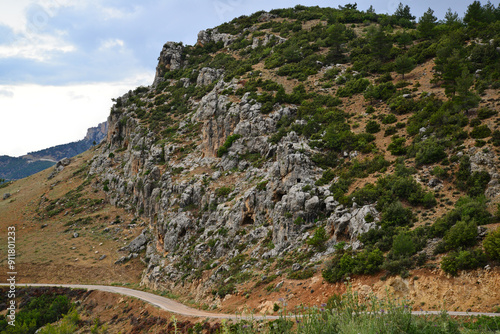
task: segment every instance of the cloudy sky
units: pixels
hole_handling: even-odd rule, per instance
[[[86,135],[86,129],[106,120],[111,106],[111,98],[116,97],[135,87],[152,83],[159,53],[164,43],[168,41],[181,41],[185,44],[194,44],[199,30],[213,27],[241,15],[247,15],[259,10],[270,10],[274,8],[292,7],[298,4],[338,7],[350,1],[220,0],[141,0],[0,0],[0,155],[18,156],[33,151],[81,139]],[[412,14],[418,17],[430,6],[441,19],[449,6],[462,17],[470,1],[456,0],[438,1],[422,0],[417,2],[402,2],[411,6]],[[400,1],[357,0],[358,9],[365,10],[372,4],[378,13],[393,13]]]

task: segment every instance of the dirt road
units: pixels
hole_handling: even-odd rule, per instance
[[[114,286],[94,285],[59,284],[17,284],[17,287],[29,286],[33,287],[42,286],[63,287],[79,289],[96,290],[107,292],[116,293],[137,298],[156,306],[166,311],[187,316],[208,318],[225,319],[253,319],[258,320],[267,319],[271,320],[278,319],[279,316],[243,314],[236,315],[226,314],[212,313],[192,308],[168,298],[146,292],[123,287]],[[481,316],[500,317],[500,313],[468,312],[459,312],[449,311],[448,314],[452,316]],[[413,311],[412,315],[420,315],[441,314],[441,311]],[[8,284],[0,284],[4,286]]]

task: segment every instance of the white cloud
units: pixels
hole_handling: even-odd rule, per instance
[[[28,6],[34,2],[31,0],[18,0],[14,1],[5,1],[2,5],[2,9],[0,12],[0,22],[6,25],[11,28],[16,32],[20,32],[24,30],[26,26],[27,20],[25,15],[25,11]]]
[[[0,133],[0,155],[19,156],[34,151],[82,139],[85,135],[88,128],[106,120],[112,103],[111,99],[120,96],[139,85],[148,85],[153,81],[150,73],[145,74],[122,82],[85,84],[80,84],[62,87],[33,85],[7,86],[0,86],[0,118],[3,124],[7,124]],[[10,98],[1,93],[5,91],[11,93]]]
[[[66,53],[75,51],[77,49],[72,45],[63,41],[62,39],[63,33],[59,32],[57,36],[34,34],[20,36],[9,45],[0,45],[0,58],[22,58],[31,59],[39,61],[45,61],[50,60],[55,53]]]
[[[119,8],[109,7],[100,7],[100,10],[103,15],[105,20],[116,19],[120,19],[129,18],[139,13],[141,9],[141,7],[137,6],[136,5],[132,11],[127,11]]]
[[[99,50],[110,49],[116,47],[124,47],[125,44],[123,40],[119,39],[108,39],[106,40],[101,42],[101,44]]]
[[[0,89],[0,98],[11,98],[15,95],[14,94],[11,89],[7,89],[3,88],[5,89]]]

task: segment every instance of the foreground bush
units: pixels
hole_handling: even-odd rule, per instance
[[[408,301],[388,296],[384,298],[378,298],[372,295],[362,299],[357,293],[349,289],[342,297],[336,296],[332,297],[332,302],[308,309],[300,308],[293,312],[287,312],[286,307],[282,312],[279,319],[262,324],[252,321],[241,321],[235,324],[223,322],[221,333],[280,333],[323,334],[378,333],[385,334],[402,333],[409,334],[448,334],[471,333],[493,333],[500,328],[500,321],[494,318],[481,317],[472,319],[458,320],[452,318],[444,312],[435,316],[415,316],[411,314],[412,307]]]
[[[484,266],[486,263],[486,255],[479,249],[475,250],[467,250],[456,252],[452,252],[443,258],[441,263],[441,267],[443,271],[452,275],[457,275],[459,270],[466,270],[475,269]]]
[[[497,228],[497,230],[488,234],[483,243],[483,245],[485,249],[486,254],[493,260],[500,261],[500,228]]]

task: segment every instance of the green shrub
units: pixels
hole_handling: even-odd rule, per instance
[[[355,198],[357,203],[363,205],[378,201],[378,207],[381,209],[394,202],[397,200],[406,200],[412,205],[421,205],[427,208],[434,206],[436,203],[435,199],[432,193],[424,191],[421,185],[414,180],[411,176],[393,175],[387,175],[378,179],[376,185],[368,183],[364,187],[353,192],[350,197]]]
[[[231,193],[232,189],[231,187],[223,186],[224,187],[217,188],[215,191],[215,195],[218,197],[225,197],[229,195]]]
[[[396,88],[393,84],[392,82],[385,82],[387,83],[382,83],[379,85],[373,86],[375,85],[369,85],[366,89],[364,93],[364,95],[365,99],[373,101],[378,100],[388,101],[396,92]]]
[[[407,151],[407,147],[405,146],[406,140],[406,138],[397,136],[393,136],[391,139],[391,143],[389,144],[387,148],[391,153],[393,155],[397,155],[395,156],[401,155],[405,155]]]
[[[371,120],[367,122],[366,127],[366,132],[369,133],[376,133],[380,131],[380,124],[377,122],[373,120]]]
[[[228,149],[232,146],[233,142],[242,137],[238,134],[234,134],[229,136],[228,136],[225,142],[222,146],[218,148],[217,152],[217,156],[220,157],[221,157],[228,152]]]
[[[307,269],[300,270],[293,272],[291,272],[288,276],[289,279],[302,280],[310,278],[314,276],[315,272],[316,271],[312,268],[305,268]]]
[[[415,161],[418,165],[435,163],[440,161],[448,155],[444,152],[444,147],[438,143],[435,139],[431,138],[420,142],[414,145],[411,153],[415,153]]]
[[[446,170],[439,166],[435,166],[432,171],[431,173],[435,176],[440,179],[444,179],[448,177],[448,174]]]
[[[481,172],[476,172],[472,173],[468,181],[467,182],[467,189],[466,191],[468,195],[474,197],[484,195],[484,193],[491,179],[491,177],[487,171],[479,171]]]
[[[391,110],[392,111],[399,115],[406,114],[417,110],[418,106],[418,105],[413,99],[402,97],[404,96],[399,95],[392,98],[388,101],[388,104]]]
[[[327,248],[326,247],[325,243],[328,239],[325,228],[322,225],[315,230],[314,235],[307,240],[307,244],[312,246],[318,250],[319,251],[323,251]]]
[[[408,269],[410,269],[414,266],[414,262],[412,258],[410,257],[401,256],[399,257],[387,257],[382,267],[383,269],[388,271],[388,273],[392,275],[399,274],[403,274],[408,272]]]
[[[389,114],[383,118],[382,121],[383,124],[391,124],[397,122],[397,119],[395,115],[393,114]]]
[[[498,228],[494,231],[488,234],[483,242],[483,246],[488,257],[493,260],[500,261],[500,228]]]
[[[410,234],[408,233],[401,233],[397,235],[396,235],[393,240],[392,251],[394,255],[398,257],[402,256],[407,257],[412,255],[416,253],[416,248],[413,242],[413,240]]]
[[[7,319],[3,316],[0,317],[0,333],[16,333],[31,334],[35,333],[37,329],[47,324],[55,322],[61,318],[62,316],[70,311],[71,305],[70,299],[64,295],[57,295],[48,293],[35,297],[27,294],[20,305],[20,309],[16,310],[15,327],[12,326],[7,323]]]
[[[269,181],[267,180],[260,182],[256,185],[256,189],[260,191],[262,191],[266,190],[267,185]]]
[[[448,230],[459,221],[469,222],[473,220],[479,225],[489,224],[492,219],[492,215],[487,211],[486,200],[484,197],[478,197],[474,198],[470,197],[461,197],[455,204],[455,208],[436,220],[436,222],[432,225],[430,233],[432,236],[439,237],[443,237]]]
[[[376,248],[372,250],[365,249],[357,254],[355,257],[355,265],[353,269],[353,274],[374,274],[380,271],[382,265],[384,261],[384,257],[382,251]]]
[[[339,251],[331,260],[327,261],[325,268],[322,272],[322,276],[326,281],[330,283],[334,283],[339,281],[349,275],[352,271],[355,265],[354,260],[350,251],[342,252],[344,251]]]
[[[459,221],[446,232],[443,239],[445,243],[447,250],[456,249],[459,247],[465,247],[474,246],[477,242],[477,225],[474,220],[472,220],[467,222],[463,221]]]
[[[495,130],[494,132],[493,130],[491,141],[494,146],[500,146],[500,132],[499,130]]]
[[[486,256],[481,249],[475,250],[465,250],[457,252],[452,252],[446,256],[442,258],[441,265],[441,269],[445,272],[455,276],[458,272],[458,270],[469,270],[484,266],[486,263]]]
[[[480,108],[477,113],[478,118],[481,119],[487,119],[497,114],[499,112],[490,109],[488,108]]]
[[[411,209],[404,207],[400,201],[395,201],[386,207],[383,211],[381,218],[381,224],[383,227],[392,226],[406,226],[410,225],[414,222],[415,218],[414,214],[412,213]]]
[[[470,133],[470,136],[475,139],[482,139],[490,136],[492,132],[491,132],[490,128],[486,125],[480,125],[475,127],[474,127]]]
[[[346,82],[345,86],[341,87],[337,90],[337,96],[342,97],[352,97],[352,95],[364,92],[366,88],[367,88],[369,84],[369,80],[362,78],[358,78],[360,79],[352,79]]]
[[[316,181],[315,185],[320,186],[330,183],[335,177],[336,176],[334,171],[332,169],[328,169],[324,171],[321,178]]]
[[[470,157],[464,155],[461,159],[458,171],[457,170],[455,183],[458,189],[465,191],[469,196],[474,197],[483,196],[491,177],[488,172],[484,171],[477,172],[471,173]]]
[[[224,298],[226,295],[231,294],[236,290],[235,285],[232,283],[228,283],[230,284],[221,284],[218,288],[214,294],[217,294],[220,298]]]

